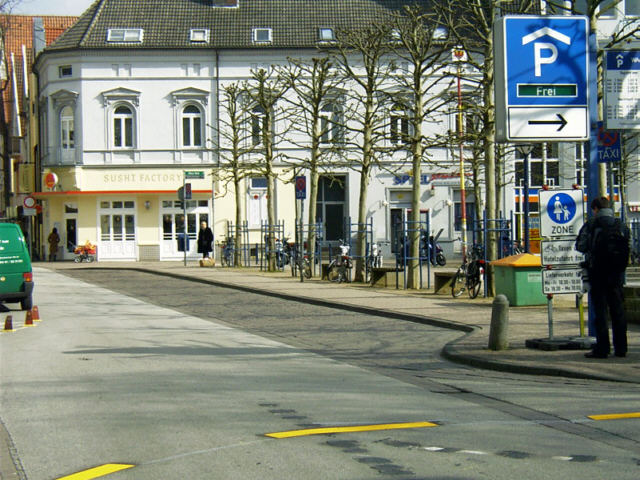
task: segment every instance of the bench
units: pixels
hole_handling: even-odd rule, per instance
[[[451,286],[452,280],[456,273],[452,271],[434,271],[434,293],[451,293],[449,292],[445,292],[444,289]]]
[[[402,270],[395,267],[375,267],[371,269],[371,278],[370,282],[371,286],[376,287],[396,287],[396,273],[401,274]]]

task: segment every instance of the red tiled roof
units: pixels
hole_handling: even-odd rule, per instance
[[[22,104],[23,94],[23,64],[22,45],[26,46],[27,60],[27,72],[31,72],[34,59],[33,40],[33,28],[34,18],[42,18],[45,32],[45,41],[47,46],[56,39],[79,18],[74,16],[0,15],[0,28],[3,33],[3,42],[6,50],[7,68],[7,87],[3,93],[5,118],[11,122],[14,105],[14,97],[11,79],[11,53],[14,54],[19,96]]]

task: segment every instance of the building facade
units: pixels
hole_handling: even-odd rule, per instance
[[[139,0],[134,7],[126,0],[101,0],[94,3],[70,29],[36,58],[40,133],[42,226],[46,232],[55,227],[62,234],[62,258],[72,258],[74,246],[87,241],[97,244],[99,260],[179,260],[184,255],[178,248],[178,239],[185,231],[194,241],[201,220],[210,223],[218,243],[227,235],[229,222],[234,222],[235,201],[232,186],[219,179],[223,150],[230,148],[223,132],[227,121],[222,106],[225,86],[249,80],[256,71],[286,64],[288,57],[310,61],[339,29],[360,29],[383,17],[396,13],[409,2],[394,0],[225,0]],[[441,240],[449,252],[459,247],[461,199],[458,156],[447,148],[430,148],[420,178],[414,180],[407,152],[394,148],[401,133],[407,133],[407,119],[390,104],[385,111],[385,144],[390,152],[372,172],[366,208],[373,227],[372,239],[382,244],[386,253],[397,250],[403,224],[411,208],[412,181],[421,182],[421,211],[434,232],[442,230]],[[357,218],[360,173],[342,163],[323,170],[319,184],[318,220],[324,222],[324,238],[331,241],[350,236]],[[283,117],[275,126],[278,178],[274,192],[277,218],[284,223],[282,234],[292,238],[296,213],[292,158],[302,158],[307,154]],[[576,183],[576,150],[551,144],[539,147],[540,156],[534,158],[541,183],[565,186]],[[248,243],[261,243],[262,226],[267,219],[266,179],[256,174],[242,180],[242,208],[249,232]],[[513,156],[501,174],[506,185],[503,205],[505,216],[518,207],[518,159]],[[444,110],[428,123],[433,135],[456,130],[456,114]],[[184,205],[176,193],[185,181],[185,172],[203,172],[203,178],[189,179],[192,196]],[[246,121],[253,133],[261,129],[260,111],[248,109]],[[472,226],[476,200],[467,191],[467,210]],[[326,106],[328,122],[339,111]],[[249,144],[259,142],[251,133],[243,141]],[[192,240],[188,257],[198,257]],[[468,185],[482,181],[469,176]],[[451,88],[449,83],[433,95]]]

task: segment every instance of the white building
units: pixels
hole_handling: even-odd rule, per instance
[[[285,64],[287,57],[310,59],[333,30],[363,27],[411,2],[393,0],[140,0],[134,4],[126,0],[101,0],[94,3],[71,28],[39,56],[33,69],[38,73],[41,131],[43,226],[46,232],[57,226],[66,247],[88,240],[98,245],[99,260],[159,260],[182,259],[176,236],[184,230],[183,209],[176,192],[183,184],[184,171],[204,172],[204,178],[191,180],[193,199],[187,202],[187,231],[193,240],[202,219],[212,224],[217,241],[226,235],[227,221],[234,221],[234,194],[211,175],[220,162],[217,148],[226,146],[217,129],[225,115],[220,110],[223,85],[248,79],[254,70]],[[387,168],[374,170],[369,190],[367,212],[373,223],[374,239],[394,248],[398,229],[411,206],[411,165],[397,154],[388,156]],[[457,160],[448,149],[430,151],[433,163],[423,165],[421,211],[430,216],[433,231],[443,230],[442,239],[450,251],[459,236],[460,186]],[[344,217],[357,221],[359,175],[352,170],[336,167],[321,179],[317,213],[325,225],[325,238],[332,241],[350,234],[342,228]],[[260,224],[266,220],[264,179],[246,178],[243,209],[251,232],[250,243],[261,242]],[[285,221],[284,235],[294,232],[295,205],[293,184],[278,180],[275,194],[278,219]],[[563,168],[546,155],[542,177],[546,184]],[[455,130],[455,115],[444,114],[435,128],[441,131]],[[513,209],[515,195],[510,190],[505,196],[505,211]],[[276,146],[283,152],[297,149],[292,139]],[[387,123],[396,129],[403,129],[401,118]],[[198,257],[192,240],[189,257]],[[276,125],[276,132],[286,131],[286,125]],[[568,161],[575,178],[574,158]],[[64,247],[64,259],[74,255]],[[217,194],[212,202],[212,186]]]

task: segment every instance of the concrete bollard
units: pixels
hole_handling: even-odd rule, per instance
[[[504,350],[508,348],[508,338],[507,340],[508,323],[509,301],[505,295],[500,294],[495,297],[492,306],[492,312],[488,347],[492,350]]]

